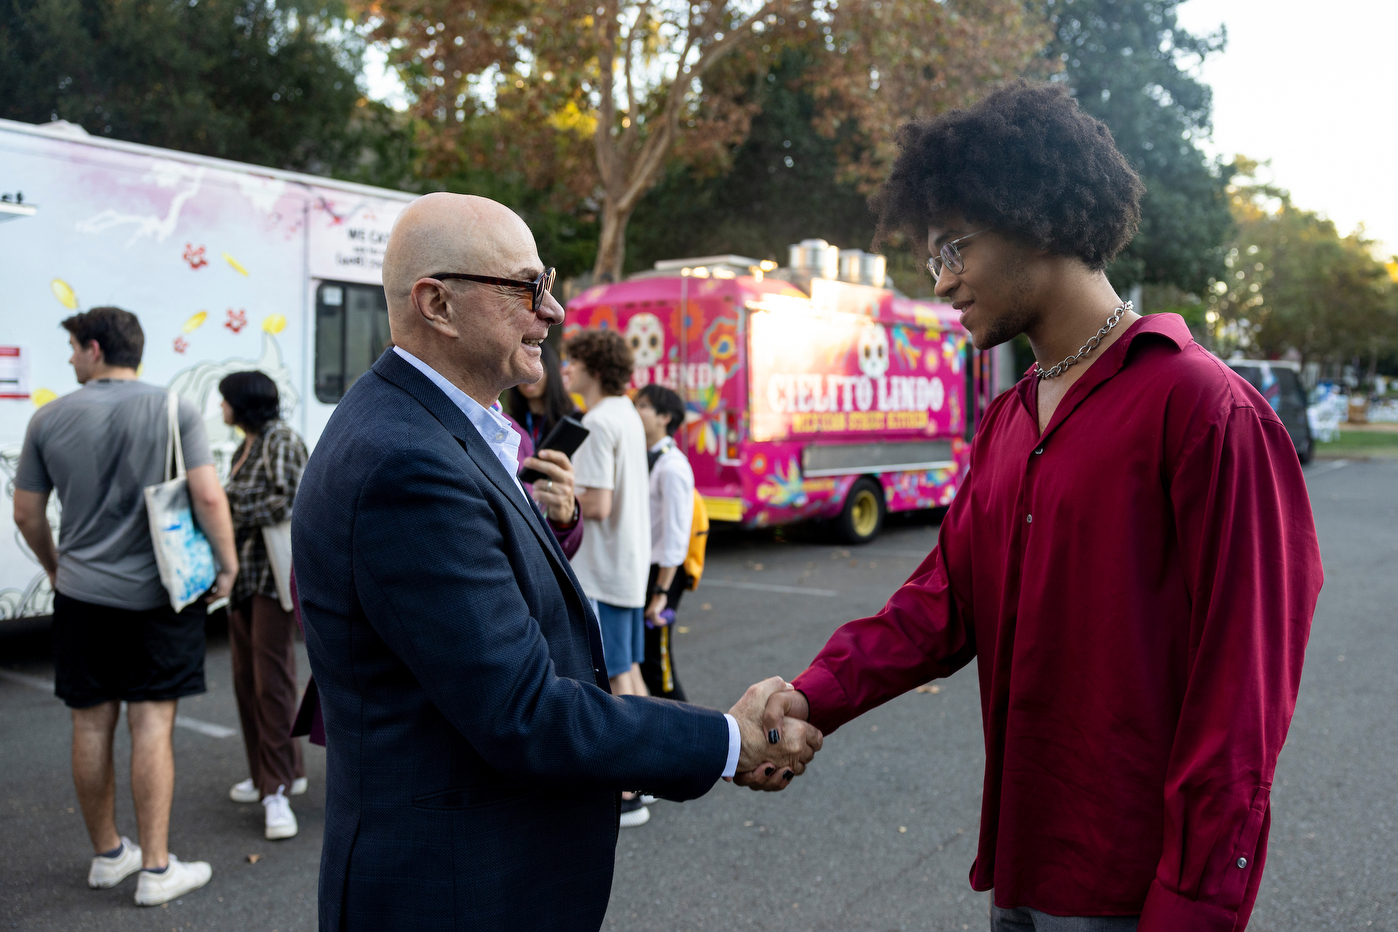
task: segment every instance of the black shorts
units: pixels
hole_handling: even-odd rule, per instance
[[[87,708],[111,701],[169,701],[206,691],[204,668],[206,604],[200,599],[177,614],[168,604],[151,609],[135,611],[88,603],[56,593],[54,598],[53,631],[56,695],[72,708]]]

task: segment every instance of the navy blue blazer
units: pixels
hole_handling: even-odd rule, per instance
[[[462,412],[422,374],[389,349],[341,400],[307,465],[293,512],[293,553],[311,667],[320,691],[327,737],[327,811],[319,890],[319,921],[322,930],[598,930],[604,917],[612,880],[620,789],[641,789],[679,801],[707,793],[721,774],[728,752],[728,726],[720,712],[664,700],[610,695],[595,616],[549,528]]]

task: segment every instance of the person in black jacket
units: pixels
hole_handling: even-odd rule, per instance
[[[325,930],[458,929],[598,930],[605,914],[613,870],[620,791],[626,788],[682,801],[704,794],[722,775],[799,774],[821,744],[820,732],[793,719],[767,734],[760,718],[768,697],[787,685],[775,677],[751,687],[728,714],[659,699],[609,694],[597,622],[542,513],[515,478],[517,438],[495,403],[502,390],[541,376],[539,343],[563,317],[527,227],[513,212],[484,198],[433,193],[408,206],[393,227],[383,270],[394,344],[341,400],[309,460],[293,517],[293,553],[310,662],[319,688],[327,737],[326,819],[319,898],[319,926]],[[549,475],[562,454],[547,451],[525,462]]]

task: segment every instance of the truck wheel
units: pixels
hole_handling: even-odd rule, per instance
[[[855,482],[847,496],[837,523],[838,534],[846,542],[852,544],[865,544],[871,542],[881,530],[886,510],[883,491],[878,483],[866,477]]]

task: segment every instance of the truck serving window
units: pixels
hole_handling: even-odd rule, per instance
[[[339,282],[324,282],[319,285],[316,296],[315,369],[315,395],[320,402],[331,404],[337,403],[357,378],[369,369],[386,347],[390,339],[386,299],[382,286]]]

